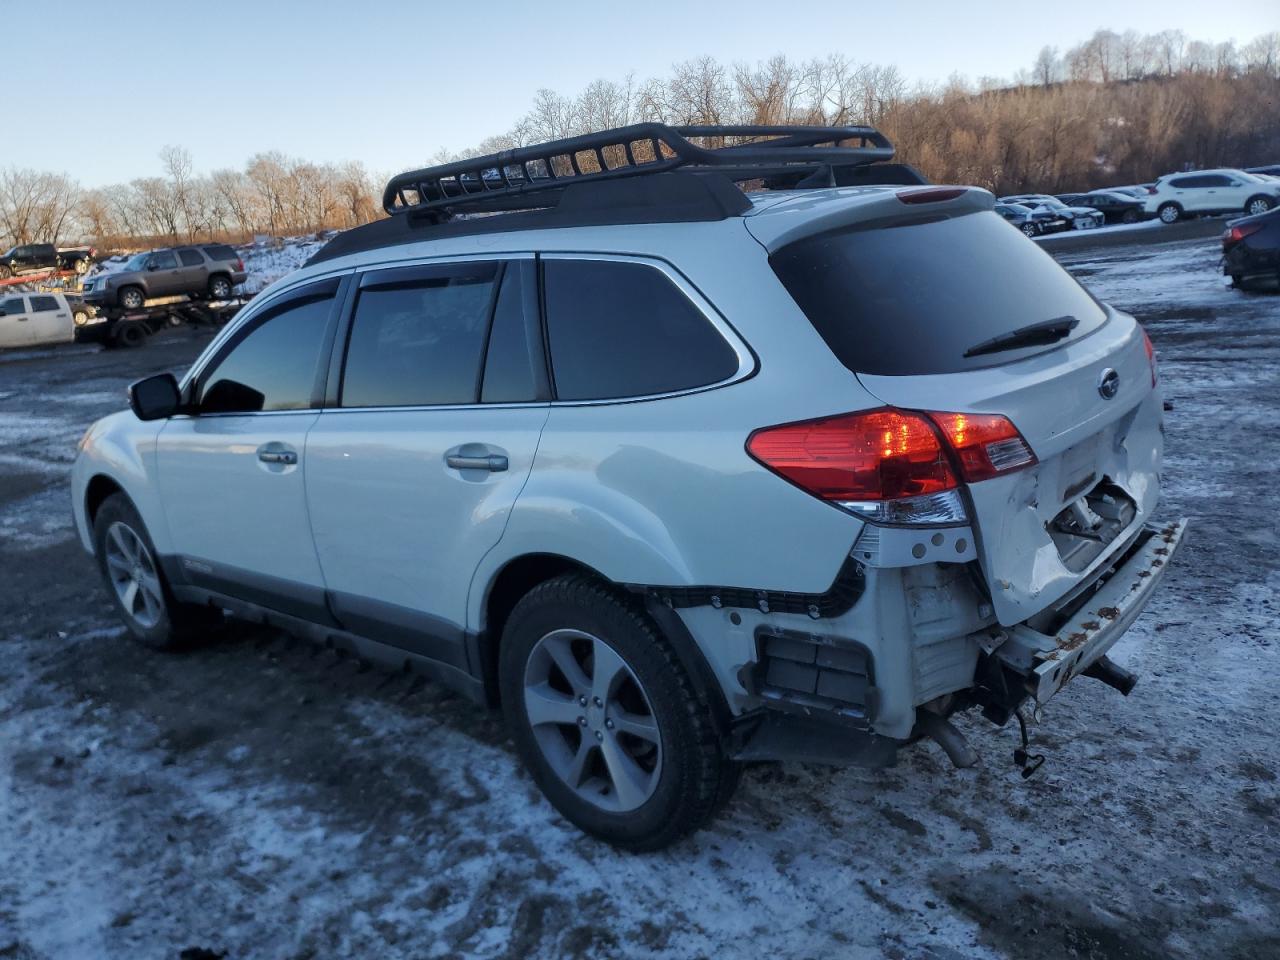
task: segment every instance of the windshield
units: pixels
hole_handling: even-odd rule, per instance
[[[1009,362],[1046,350],[1043,344],[1012,349],[995,355],[964,356],[974,346],[1035,324],[1072,317],[1077,323],[1060,345],[1090,333],[1105,321],[1105,311],[1053,258],[994,213],[987,211],[958,217],[872,229],[843,229],[799,240],[774,253],[769,260],[776,274],[838,359],[852,371],[880,375],[906,375],[956,372]]]

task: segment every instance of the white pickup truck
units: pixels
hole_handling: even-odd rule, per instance
[[[20,347],[71,342],[75,339],[76,311],[62,293],[15,293],[6,295],[0,294],[0,348]]]

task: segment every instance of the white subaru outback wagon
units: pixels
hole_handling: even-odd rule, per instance
[[[903,746],[930,737],[960,766],[977,758],[949,716],[975,708],[1001,726],[1083,674],[1127,692],[1135,678],[1104,655],[1143,609],[1180,543],[1184,523],[1156,521],[1163,410],[1151,344],[1135,320],[1099,302],[1000,216],[983,189],[927,186],[873,128],[676,128],[649,123],[404,174],[387,185],[388,219],[340,235],[303,269],[276,283],[222,331],[179,382],[167,373],[134,384],[128,410],[98,421],[84,437],[74,469],[74,518],[132,635],[157,648],[177,647],[231,615],[258,620],[428,676],[502,710],[531,777],[569,821],[632,850],[658,848],[707,820],[731,795],[742,763],[776,758],[887,766]],[[770,188],[747,197],[738,182]]]

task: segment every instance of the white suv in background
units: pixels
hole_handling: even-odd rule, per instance
[[[1163,223],[1172,223],[1187,215],[1239,212],[1252,215],[1265,212],[1280,204],[1280,183],[1245,171],[1232,169],[1216,169],[1161,176],[1149,189],[1145,202],[1145,213],[1157,216]]]
[[[338,236],[302,269],[266,289],[213,341],[180,382],[167,373],[134,384],[130,410],[99,420],[84,437],[72,476],[75,522],[129,631],[158,649],[182,644],[232,612],[428,675],[504,712],[519,753],[550,802],[585,831],[632,850],[658,848],[705,821],[731,795],[742,762],[784,759],[888,766],[904,746],[928,736],[960,766],[977,758],[949,715],[975,708],[1000,726],[1084,674],[1127,692],[1135,679],[1104,656],[1143,609],[1181,542],[1183,523],[1157,523],[1163,409],[1151,343],[1133,318],[1096,301],[1049,256],[994,213],[991,193],[971,187],[825,186],[858,164],[864,182],[902,182],[887,140],[871,128],[671,127],[644,124],[399,175],[383,195],[390,217]],[[759,179],[776,188],[747,199],[734,181]],[[732,148],[705,149],[689,137],[728,138]]]

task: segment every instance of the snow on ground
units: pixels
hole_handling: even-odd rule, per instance
[[[1032,732],[1048,763],[1026,782],[1009,762],[1015,736],[972,716],[960,722],[984,760],[978,768],[954,772],[932,744],[905,751],[897,768],[876,772],[775,764],[751,768],[729,810],[712,826],[659,855],[626,856],[587,839],[555,815],[520,769],[497,719],[430,684],[361,667],[259,627],[237,625],[223,641],[181,656],[154,656],[125,641],[67,519],[67,472],[75,440],[94,418],[122,405],[122,385],[151,371],[183,368],[208,340],[202,331],[169,330],[137,352],[33,351],[0,359],[0,646],[0,958],[170,958],[198,948],[226,958],[618,957],[1047,958],[1269,958],[1280,956],[1280,754],[1273,731],[1280,704],[1280,536],[1274,466],[1280,456],[1280,296],[1226,290],[1216,274],[1212,240],[1070,253],[1063,261],[1098,294],[1142,318],[1155,342],[1169,399],[1164,513],[1193,517],[1186,545],[1151,605],[1113,655],[1142,676],[1131,698],[1084,679],[1067,687]]]

